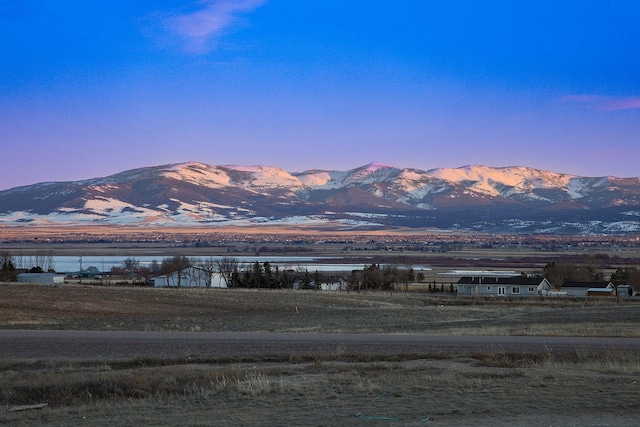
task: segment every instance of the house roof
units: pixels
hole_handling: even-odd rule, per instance
[[[588,282],[572,281],[565,281],[562,286],[562,288],[606,288],[611,286],[613,284],[609,281]]]
[[[471,284],[494,285],[509,285],[538,286],[546,279],[542,278],[514,277],[461,277],[457,283],[458,284]]]

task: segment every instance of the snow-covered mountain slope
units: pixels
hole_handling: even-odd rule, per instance
[[[387,180],[398,174],[402,170],[380,163],[371,163],[371,164],[347,171],[333,171],[313,170],[295,174],[299,181],[311,189],[316,190],[325,190],[346,187],[356,185],[370,184]]]
[[[215,166],[197,162],[186,162],[131,170],[105,177],[73,182],[49,182],[0,191],[0,224],[33,224],[90,222],[112,224],[185,224],[245,224],[290,221],[298,223],[338,222],[347,225],[429,227],[457,227],[487,230],[515,229],[525,231],[566,229],[568,223],[590,224],[592,230],[629,232],[638,229],[637,217],[623,212],[637,212],[640,204],[640,178],[583,177],[522,167],[465,166],[460,168],[441,168],[429,170],[403,169],[380,163],[374,163],[346,171],[313,170],[291,173],[276,167],[231,165]]]

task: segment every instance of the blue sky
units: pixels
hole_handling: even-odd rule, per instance
[[[313,168],[347,170],[373,161],[423,169],[480,164],[491,166],[520,165],[587,176],[640,176],[640,4],[635,1],[538,1],[319,0],[0,0],[0,146],[2,162],[0,189],[44,181],[73,180],[107,175],[131,168],[194,160],[212,164],[267,164],[295,172]]]

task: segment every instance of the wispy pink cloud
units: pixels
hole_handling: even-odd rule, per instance
[[[267,1],[265,0],[200,0],[198,10],[193,12],[169,16],[165,21],[166,28],[184,41],[186,50],[191,52],[204,54],[209,52],[215,48],[218,38],[224,33],[237,25],[240,15],[253,11]]]
[[[614,111],[634,109],[640,109],[640,97],[612,97],[593,95],[570,95],[562,98],[563,102],[585,105],[603,111]]]

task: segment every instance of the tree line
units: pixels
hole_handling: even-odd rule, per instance
[[[344,275],[315,271],[310,273],[307,268],[298,267],[291,269],[284,269],[279,266],[274,266],[269,262],[242,264],[234,257],[208,258],[202,259],[176,256],[163,259],[161,262],[153,261],[146,267],[134,258],[126,258],[122,264],[111,269],[111,274],[121,276],[127,279],[140,279],[149,284],[151,277],[175,275],[178,287],[183,285],[182,281],[191,279],[190,274],[208,279],[207,286],[211,286],[210,278],[213,273],[219,273],[228,288],[259,288],[284,289],[296,287],[302,289],[316,289],[323,283],[333,284],[344,283],[347,289],[356,291],[373,290],[396,290],[416,280],[416,275],[411,267],[406,266],[373,264],[364,266],[363,270],[354,270]],[[420,272],[417,279],[425,278]]]
[[[361,270],[354,270],[342,276],[315,271],[311,274],[306,268],[283,269],[268,262],[243,264],[235,257],[208,258],[204,259],[190,258],[183,256],[176,256],[163,259],[160,263],[154,261],[148,266],[143,266],[134,258],[128,258],[123,261],[122,266],[112,268],[112,274],[120,274],[129,278],[140,277],[147,283],[154,276],[178,274],[178,279],[190,266],[196,269],[195,275],[199,271],[209,275],[219,272],[227,287],[244,288],[291,288],[295,286],[304,289],[314,289],[322,283],[332,283],[345,282],[347,290],[359,291],[372,290],[394,291],[408,288],[409,283],[424,280],[424,275],[420,272],[416,274],[410,266],[388,264],[384,265],[374,263],[367,265]],[[553,287],[559,289],[565,281],[594,282],[605,280],[604,259],[594,254],[582,263],[567,263],[551,262],[543,268],[542,275],[550,282]],[[636,289],[640,289],[640,268],[632,266],[618,268],[608,279],[615,285],[627,284]],[[433,284],[433,291],[445,291],[444,287],[439,289]]]
[[[543,275],[555,289],[560,289],[564,282],[601,282],[606,280],[604,269],[604,263],[601,257],[595,256],[589,258],[587,262],[578,264],[570,263],[560,263],[552,262],[546,265],[543,270]],[[640,268],[633,266],[619,267],[609,276],[609,280],[616,286],[621,285],[629,285],[635,289],[640,291]]]
[[[53,256],[44,252],[37,252],[33,255],[27,256],[15,256],[7,251],[0,251],[0,281],[15,281],[18,273],[23,271],[33,273],[55,272],[53,260]]]

